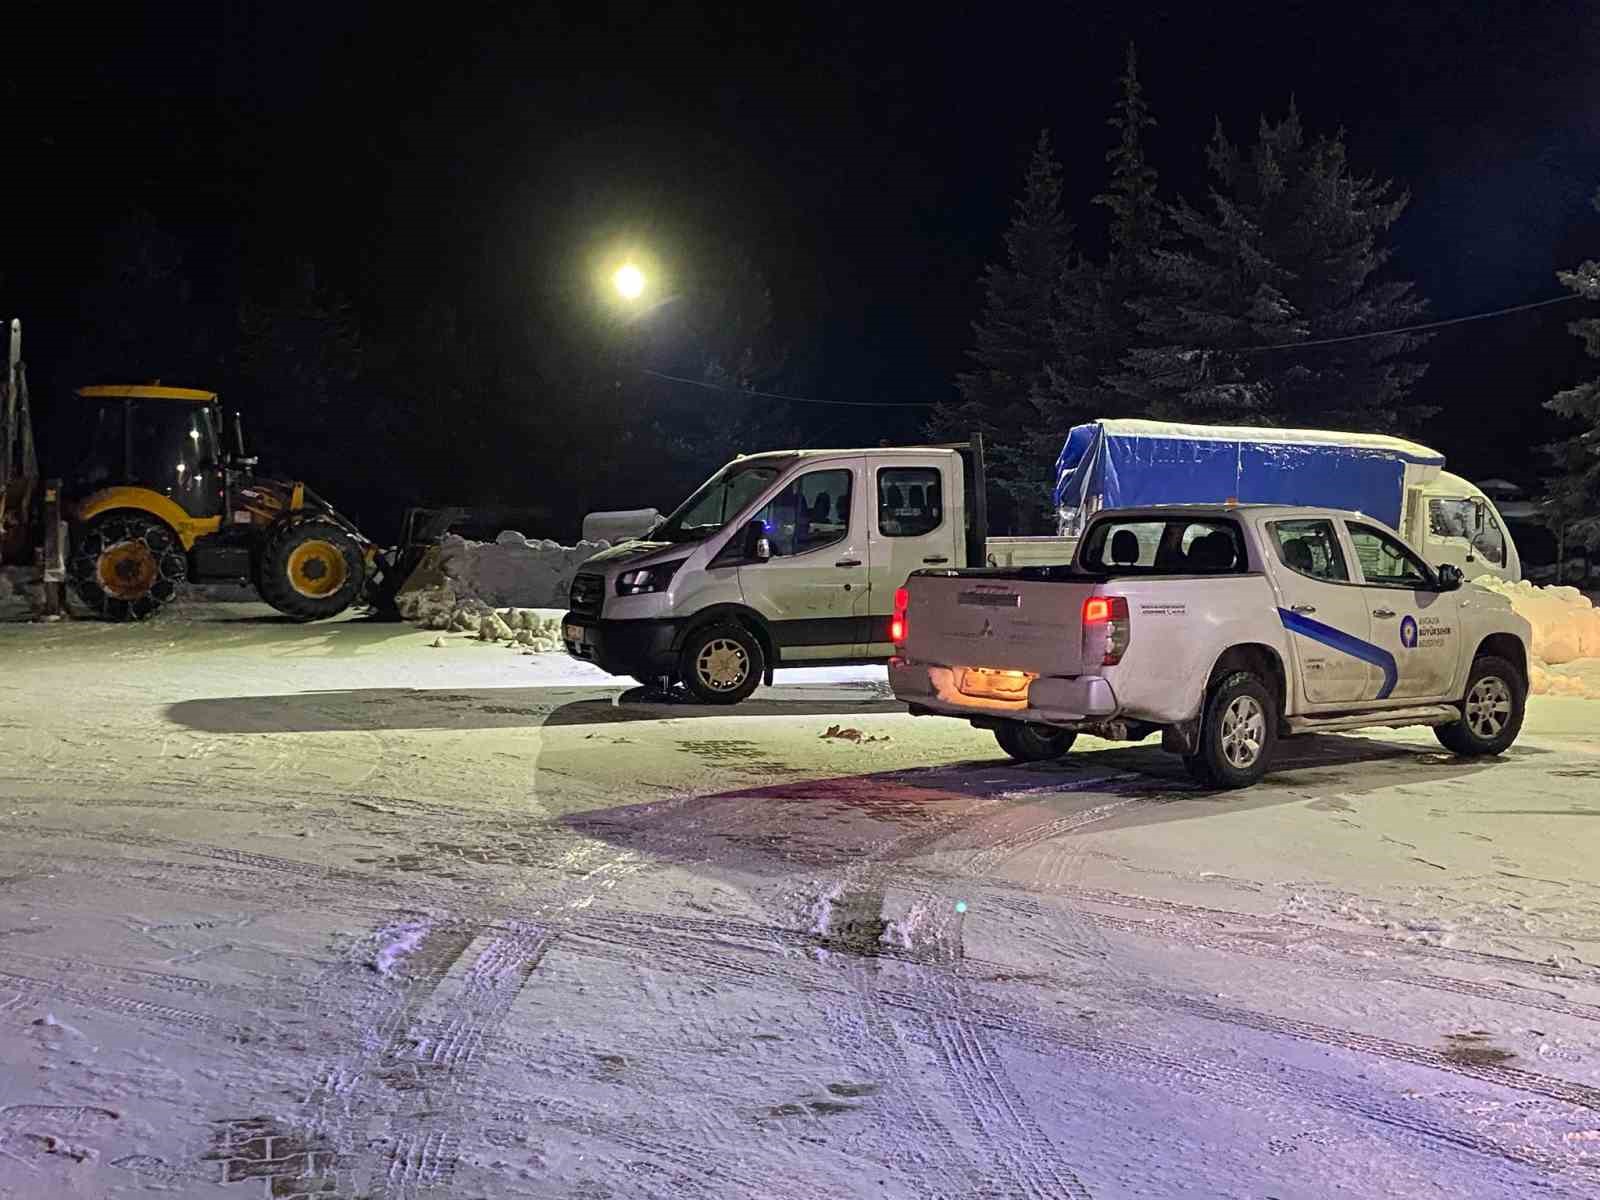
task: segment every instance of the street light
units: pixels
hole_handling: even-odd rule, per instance
[[[630,301],[638,299],[645,289],[646,281],[643,272],[634,264],[630,262],[620,267],[613,276],[613,283],[620,295]]]

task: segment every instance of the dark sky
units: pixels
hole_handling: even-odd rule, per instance
[[[374,321],[443,299],[509,364],[587,313],[586,255],[624,231],[670,260],[705,235],[737,241],[768,279],[789,358],[783,388],[838,399],[935,400],[962,366],[983,263],[994,256],[1028,151],[1041,126],[1053,130],[1086,247],[1103,235],[1088,197],[1103,184],[1108,115],[1125,44],[1133,39],[1159,126],[1150,145],[1166,191],[1197,197],[1205,187],[1201,149],[1217,118],[1240,140],[1294,96],[1309,130],[1346,129],[1353,163],[1408,187],[1414,202],[1397,230],[1394,263],[1443,317],[1557,294],[1554,269],[1600,253],[1600,218],[1585,203],[1600,180],[1600,6],[1589,0],[1471,3],[1082,4],[953,6],[630,3],[404,5],[216,0],[79,11],[57,3],[7,7],[4,307],[27,318],[36,380],[62,346],[82,282],[105,270],[103,233],[135,207],[188,243],[195,288],[226,304],[305,254]],[[1436,338],[1425,399],[1446,408],[1424,434],[1472,472],[1498,474],[1504,444],[1529,445],[1539,402],[1579,366],[1560,309],[1474,326]],[[816,410],[808,427],[823,440],[915,434],[910,412]]]

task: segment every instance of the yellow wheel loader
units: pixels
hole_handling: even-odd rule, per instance
[[[248,580],[267,603],[293,619],[307,621],[335,616],[357,601],[382,574],[380,551],[349,521],[302,483],[257,476],[255,459],[246,456],[237,414],[232,424],[232,447],[224,449],[222,409],[214,392],[155,384],[80,387],[89,448],[70,478],[41,484],[34,455],[18,323],[13,320],[11,366],[0,400],[0,549],[9,562],[43,557],[47,586],[62,576],[85,605],[108,620],[138,620],[155,613],[186,582]]]

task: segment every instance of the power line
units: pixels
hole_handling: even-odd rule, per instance
[[[676,376],[645,368],[639,368],[642,374],[663,380],[713,391],[732,393],[737,395],[771,399],[787,402],[849,407],[934,407],[933,402],[873,402],[815,399],[726,386],[689,378]]]
[[[1581,295],[1571,294],[1492,311],[1394,329],[1368,332],[1318,340],[1280,343],[1266,346],[1241,348],[1240,353],[1256,353],[1288,349],[1298,349],[1345,343],[1374,338],[1396,336],[1476,321],[1491,319],[1527,310],[1584,299]]]

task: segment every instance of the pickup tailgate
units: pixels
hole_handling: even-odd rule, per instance
[[[947,666],[1023,670],[1036,675],[1073,676],[1083,673],[1082,614],[1085,600],[1100,587],[1096,580],[1041,579],[1006,573],[976,572],[912,576],[907,582],[908,602],[902,656],[915,662]]]

